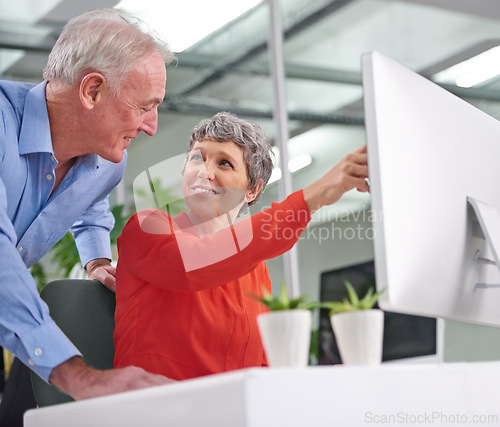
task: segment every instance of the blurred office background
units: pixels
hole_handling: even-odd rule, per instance
[[[281,0],[281,22],[284,31],[283,52],[286,80],[286,109],[288,113],[288,158],[300,164],[291,173],[293,189],[302,188],[323,174],[345,155],[363,144],[365,140],[363,114],[360,57],[365,52],[377,50],[441,85],[496,118],[500,118],[500,55],[495,47],[500,45],[500,3],[494,0]],[[85,10],[97,7],[123,7],[150,23],[177,53],[178,63],[168,66],[166,99],[160,107],[159,128],[155,137],[140,136],[130,145],[127,172],[123,181],[110,197],[112,205],[124,205],[124,214],[134,209],[133,184],[136,177],[149,167],[185,152],[190,131],[200,120],[222,110],[229,111],[261,123],[271,143],[276,141],[277,129],[273,116],[274,101],[268,44],[270,13],[267,1],[249,0],[124,0],[120,2],[113,0],[0,0],[0,78],[39,83],[50,49],[67,20]],[[319,210],[298,244],[297,253],[300,292],[318,300],[321,272],[373,260],[371,219],[369,196],[352,191],[345,195],[335,206]],[[488,360],[500,358],[500,332],[495,329],[446,321],[445,360]],[[276,290],[285,276],[282,257],[267,262]],[[258,209],[269,206],[272,201],[282,199],[278,180],[267,189]],[[470,69],[454,76],[452,67],[479,56],[483,62],[477,65],[469,61]],[[49,279],[56,275],[49,260],[44,260]],[[473,79],[462,79],[469,72]]]

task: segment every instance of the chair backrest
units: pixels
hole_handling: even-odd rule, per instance
[[[70,279],[63,279],[48,283],[41,292],[41,297],[48,305],[51,317],[82,354],[87,365],[97,369],[109,369],[113,368],[114,350],[113,340],[114,322],[114,314],[116,302],[114,293],[97,281]],[[32,373],[32,385],[37,405],[41,407],[73,401],[71,397],[54,386],[47,383],[36,374]]]

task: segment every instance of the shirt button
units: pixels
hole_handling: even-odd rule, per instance
[[[43,353],[41,348],[36,348],[34,351],[34,355],[38,357],[40,357],[42,354]]]
[[[54,161],[55,161],[54,155],[53,157],[51,154],[51,160]]]
[[[18,250],[19,254],[20,253],[23,251],[23,247],[19,247]]]
[[[50,174],[47,174],[46,177],[47,180],[51,181],[53,178],[54,177]]]
[[[34,363],[32,359],[28,359],[28,363],[30,366],[34,366]]]

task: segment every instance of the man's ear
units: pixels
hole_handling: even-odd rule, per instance
[[[93,109],[101,100],[103,91],[106,85],[106,80],[104,76],[99,73],[95,72],[85,75],[81,80],[79,93],[80,99],[84,108],[89,109]]]

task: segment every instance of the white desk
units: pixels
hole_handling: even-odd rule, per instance
[[[295,427],[334,426],[349,427],[373,425],[393,426],[408,425],[500,425],[500,407],[498,400],[500,377],[500,362],[423,365],[383,365],[379,367],[333,367],[283,368],[274,369],[258,368],[216,375],[169,385],[28,411],[25,416],[25,427],[147,427],[151,426],[198,427]]]

